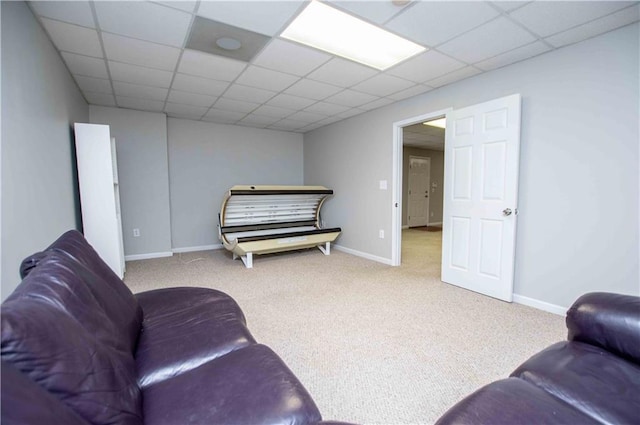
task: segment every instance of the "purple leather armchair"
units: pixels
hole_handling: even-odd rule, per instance
[[[175,288],[155,290],[134,295],[100,258],[79,232],[71,231],[64,234],[47,249],[24,260],[21,269],[23,281],[2,305],[1,320],[2,397],[1,423],[6,424],[174,424],[308,424],[321,422],[321,415],[308,392],[278,356],[266,346],[257,343],[246,326],[245,317],[235,301],[223,292],[200,288]]]
[[[640,424],[640,297],[603,293],[589,293],[579,298],[567,312],[568,341],[556,343],[532,357],[516,369],[509,378],[489,384],[470,395],[448,410],[438,421],[437,425],[473,424]]]

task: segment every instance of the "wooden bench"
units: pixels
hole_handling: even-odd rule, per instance
[[[253,267],[253,254],[258,255],[293,250],[317,247],[326,255],[330,255],[330,243],[334,241],[341,232],[341,228],[321,228],[320,209],[327,196],[333,195],[333,191],[322,186],[233,186],[228,192],[224,199],[219,217],[219,237],[225,248],[233,253],[233,259],[240,257],[247,269]]]

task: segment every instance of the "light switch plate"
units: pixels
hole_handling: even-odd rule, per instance
[[[379,185],[380,190],[387,190],[387,180],[380,180]]]

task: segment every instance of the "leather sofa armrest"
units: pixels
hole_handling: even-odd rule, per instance
[[[595,345],[628,359],[636,363],[640,363],[640,297],[634,296],[600,292],[586,294],[577,299],[567,312],[566,320],[569,340]]]

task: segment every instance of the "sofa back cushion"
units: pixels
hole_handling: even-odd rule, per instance
[[[74,273],[81,277],[79,286],[86,286],[111,323],[115,326],[122,342],[126,342],[130,352],[134,353],[142,322],[142,310],[135,297],[126,285],[99,256],[93,248],[78,231],[73,230],[65,233],[44,251],[32,255],[23,261],[20,270],[23,278],[28,275],[42,263],[54,257],[54,261],[64,262],[68,267],[72,268]],[[82,291],[85,289],[75,286],[71,291]]]
[[[94,296],[83,280],[91,275],[90,271],[61,254],[52,253],[40,261],[2,306],[1,317],[1,359],[9,363],[32,380],[57,397],[82,418],[94,424],[142,424],[140,389],[137,385],[135,363],[129,346]]]

